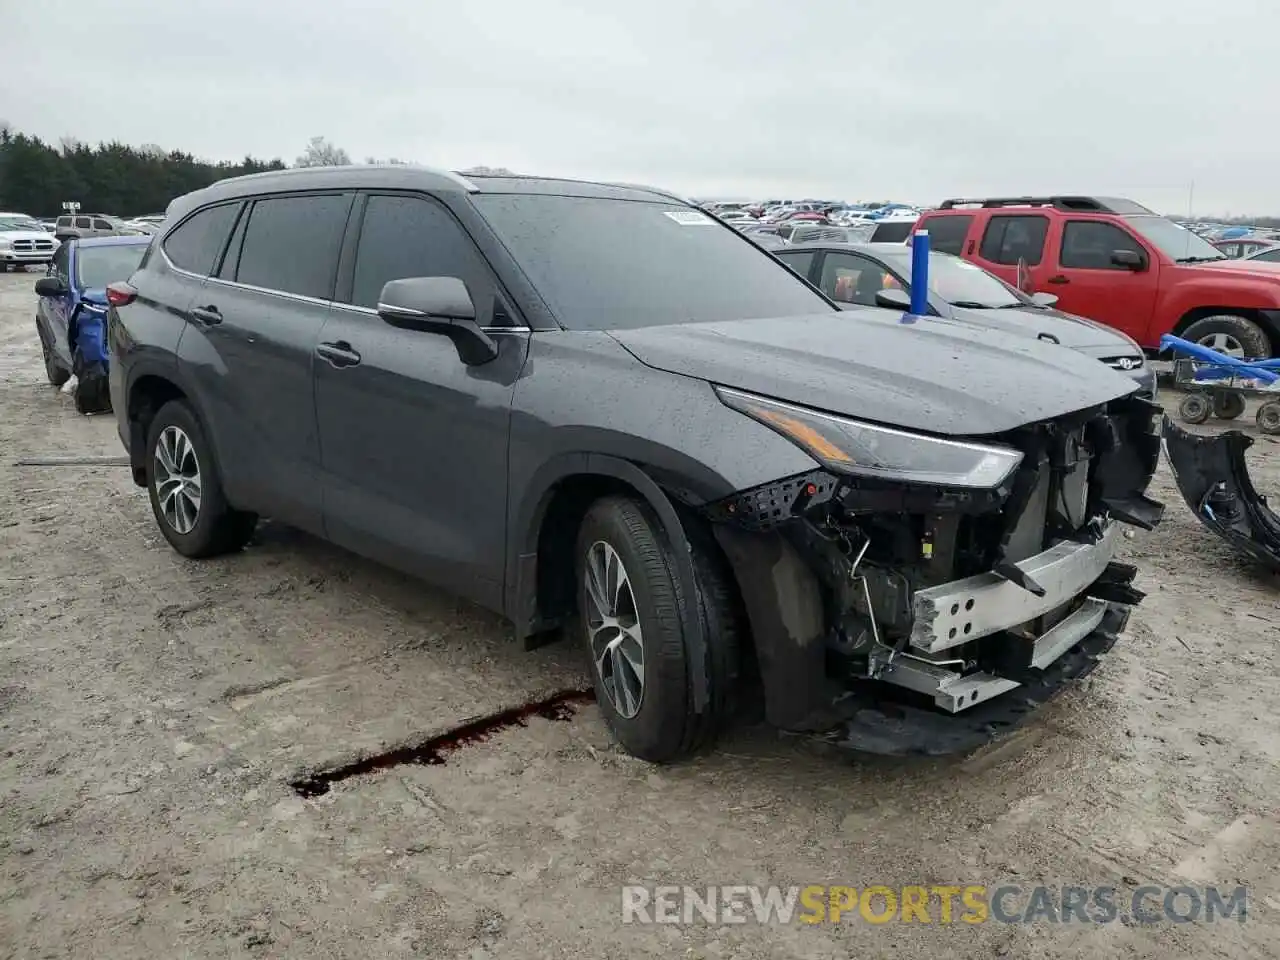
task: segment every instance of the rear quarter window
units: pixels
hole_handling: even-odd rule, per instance
[[[223,250],[239,207],[239,203],[228,203],[203,209],[186,220],[166,236],[163,242],[163,248],[170,261],[178,268],[202,276],[210,274]]]

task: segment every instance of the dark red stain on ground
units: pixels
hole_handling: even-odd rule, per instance
[[[292,789],[300,796],[310,798],[326,794],[333,784],[350,778],[379,772],[401,765],[440,765],[446,763],[449,756],[463,747],[484,742],[504,730],[518,726],[524,727],[532,717],[555,721],[569,721],[583,703],[595,702],[593,690],[570,690],[560,692],[550,697],[469,721],[418,744],[403,747],[367,757],[334,769],[315,772],[290,782]]]

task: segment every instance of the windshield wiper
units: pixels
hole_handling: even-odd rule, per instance
[[[1189,263],[1212,262],[1229,259],[1227,256],[1192,256],[1175,259],[1175,263]]]
[[[995,309],[992,305],[974,301],[961,300],[959,301],[951,301],[952,306],[969,309]]]

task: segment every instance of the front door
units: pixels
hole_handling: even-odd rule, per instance
[[[1144,342],[1157,299],[1159,263],[1154,253],[1129,232],[1112,223],[1099,220],[1067,219],[1062,224],[1057,248],[1048,250],[1045,260],[1053,267],[1038,274],[1035,289],[1057,295],[1057,309],[1104,323],[1127,334],[1144,346],[1155,346]],[[1113,263],[1112,256],[1115,251],[1130,251],[1144,258],[1145,266],[1138,270]]]
[[[525,361],[529,333],[519,326],[490,269],[463,228],[443,205],[420,195],[378,194],[368,196],[344,305],[335,304],[322,331],[315,366],[315,391],[323,472],[325,530],[332,541],[443,585],[486,606],[501,607],[506,540],[508,430],[513,389]],[[498,343],[500,356],[481,366],[464,365],[451,341],[439,334],[394,328],[376,314],[379,292],[389,280],[422,276],[453,276],[464,280],[475,304],[478,321]]]

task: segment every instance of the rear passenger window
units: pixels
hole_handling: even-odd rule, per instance
[[[229,203],[204,209],[187,219],[166,237],[163,243],[164,252],[175,266],[183,270],[203,276],[209,275],[223,249],[239,204]]]
[[[949,215],[929,218],[918,227],[928,229],[930,244],[930,249],[959,256],[962,255],[963,244],[973,219],[972,215]]]
[[[986,226],[980,248],[980,254],[983,259],[1000,264],[1017,265],[1021,260],[1030,265],[1037,265],[1041,262],[1048,228],[1048,218],[1041,216],[1017,216],[993,215]]]
[[[320,299],[332,299],[338,259],[351,200],[351,194],[282,197],[258,200],[253,205],[245,231],[235,278],[240,283],[277,291]]]
[[[1131,251],[1145,256],[1143,248],[1128,234],[1114,225],[1099,221],[1068,221],[1065,226],[1060,257],[1060,266],[1073,268],[1127,270],[1131,268],[1112,263],[1111,256],[1114,251]]]
[[[421,197],[374,195],[368,199],[357,252],[351,301],[353,305],[374,308],[384,284],[392,280],[412,277],[445,276],[461,278],[466,284],[475,304],[478,323],[483,326],[491,323],[496,288],[488,268],[468,235],[446,209]]]
[[[80,229],[91,229],[91,219],[88,217],[75,217],[75,226]]]

